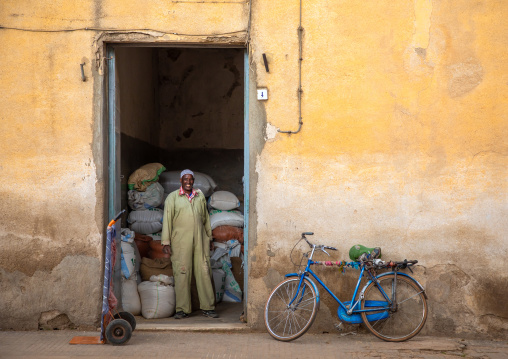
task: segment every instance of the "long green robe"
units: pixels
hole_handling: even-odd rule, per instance
[[[175,283],[176,305],[176,312],[182,311],[186,313],[191,313],[191,278],[194,271],[201,310],[213,310],[215,297],[211,280],[210,253],[209,247],[212,236],[210,221],[205,198],[202,192],[198,190],[191,203],[186,195],[180,195],[178,189],[168,195],[164,207],[163,227],[162,231],[161,244],[165,245],[170,244],[172,253],[171,257]]]

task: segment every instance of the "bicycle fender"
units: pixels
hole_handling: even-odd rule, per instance
[[[313,280],[309,278],[308,274],[307,273],[304,279],[304,280],[308,281],[312,286],[316,293],[316,298],[317,308],[319,311],[320,301],[320,294],[318,289],[316,285]],[[301,276],[297,273],[290,273],[285,275],[286,278],[293,277],[299,277]]]
[[[401,275],[406,277],[413,281],[420,289],[422,292],[426,300],[428,298],[424,288],[423,287],[418,281],[409,275],[405,273],[401,272],[397,272],[397,275]],[[369,280],[368,282],[363,288],[361,292],[362,298],[364,293],[368,285],[372,283],[372,280]],[[393,274],[394,274],[394,272],[385,272],[375,277],[378,278],[388,275]]]

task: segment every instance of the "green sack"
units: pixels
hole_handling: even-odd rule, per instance
[[[381,258],[381,248],[379,247],[369,248],[359,244],[352,246],[349,252],[349,256],[351,260],[356,261],[363,255],[365,254],[365,256],[363,256],[371,259],[380,258]]]

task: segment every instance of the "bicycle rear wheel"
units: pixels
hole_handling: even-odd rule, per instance
[[[303,335],[313,323],[318,309],[318,304],[315,290],[309,281],[304,280],[299,291],[298,288],[300,278],[295,277],[283,281],[273,290],[268,299],[265,308],[264,317],[265,325],[270,335],[276,339],[282,341],[291,341]]]
[[[370,313],[362,312],[361,315],[365,325],[375,336],[386,341],[395,342],[399,342],[407,340],[413,337],[419,333],[423,327],[427,318],[427,302],[424,294],[421,288],[411,279],[401,275],[397,275],[397,281],[394,287],[395,277],[393,274],[384,276],[378,278],[379,284],[391,301],[395,293],[396,295],[396,306],[391,308],[379,289],[374,282],[369,284],[364,293],[364,299],[361,304],[361,309],[372,309],[378,307],[385,310],[381,310],[376,313]]]

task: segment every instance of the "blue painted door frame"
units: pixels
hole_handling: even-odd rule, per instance
[[[108,218],[111,219],[121,210],[120,171],[120,120],[117,115],[117,106],[116,87],[117,81],[116,74],[115,51],[113,45],[107,45],[108,69],[108,92],[107,96],[108,114]],[[249,208],[250,199],[249,194],[250,183],[249,178],[250,157],[249,144],[249,59],[248,50],[245,48],[244,55],[244,180],[244,288],[244,310],[247,314],[248,282],[248,256]],[[121,262],[117,260],[118,265]]]

